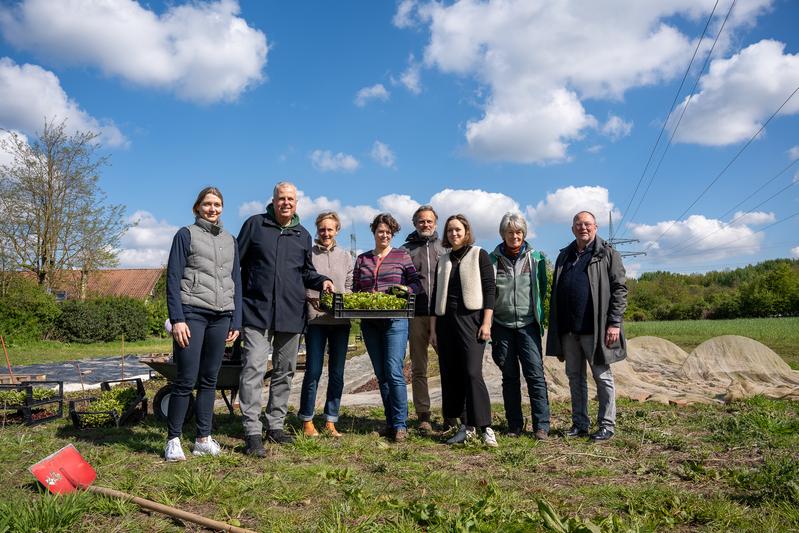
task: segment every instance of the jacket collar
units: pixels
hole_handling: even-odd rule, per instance
[[[196,216],[195,220],[195,224],[204,230],[210,233],[215,236],[219,234],[222,230],[222,224],[221,219],[218,224],[214,224],[205,219]]]
[[[588,246],[593,246],[592,258],[596,259],[601,258],[606,254],[606,246],[608,246],[607,242],[597,235],[593,243]],[[561,253],[569,253],[577,250],[576,238],[568,245],[560,250]]]
[[[418,231],[414,231],[406,237],[406,242],[413,243],[432,243],[438,240],[438,235],[436,230],[430,237],[424,237],[419,235]]]
[[[293,228],[300,224],[299,216],[295,213],[292,217],[288,224],[284,226],[279,223],[276,218],[273,204],[271,202],[266,209],[265,218],[265,222],[268,222],[282,229]]]

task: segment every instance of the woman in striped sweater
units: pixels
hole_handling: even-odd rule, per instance
[[[365,319],[361,321],[362,334],[378,381],[386,419],[386,436],[398,442],[407,439],[407,392],[403,369],[403,363],[408,335],[408,318],[391,319]],[[356,260],[353,275],[353,292],[386,292],[395,285],[406,285],[412,293],[418,293],[420,289],[419,276],[407,251],[402,248],[393,248],[391,244],[392,238],[401,228],[393,216],[387,213],[380,213],[369,226],[374,236],[375,248],[360,255]]]

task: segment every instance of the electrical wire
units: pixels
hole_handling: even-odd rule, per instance
[[[799,85],[793,91],[777,109],[762,125],[736,153],[733,157],[703,190],[679,216],[669,224],[667,228],[651,242],[644,252],[648,251],[655,244],[679,221],[697,204],[712,187],[726,172],[740,156],[760,134],[771,121],[792,98],[799,90]]]
[[[627,205],[622,213],[622,216],[618,223],[619,227],[624,219],[635,197],[644,178],[664,132],[670,116],[675,106],[700,47],[703,39],[711,22],[720,0],[716,0],[712,10],[706,22],[705,26],[694,50],[693,54],[684,74],[673,100],[666,118],[657,137],[656,141],[651,150],[648,159]],[[608,236],[612,239],[613,235]]]

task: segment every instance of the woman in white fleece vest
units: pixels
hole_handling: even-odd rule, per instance
[[[495,284],[493,267],[486,251],[473,245],[474,240],[468,220],[461,213],[449,217],[445,225],[442,244],[452,251],[440,257],[436,272],[436,282],[432,297],[435,313],[431,318],[431,343],[438,352],[441,377],[443,414],[445,418],[461,418],[462,423],[459,431],[446,442],[454,445],[476,436],[478,427],[485,445],[498,446],[491,426],[491,410],[489,394],[482,375],[482,364],[486,341],[490,341],[495,293]]]

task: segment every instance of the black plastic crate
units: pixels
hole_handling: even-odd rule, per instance
[[[345,309],[343,301],[343,293],[333,293],[333,314],[335,318],[381,319],[392,318],[413,318],[415,310],[415,294],[408,294],[406,306],[404,309],[393,310],[363,309]]]
[[[4,405],[0,405],[0,409],[11,410],[17,410],[20,414],[24,423],[30,426],[39,424],[51,420],[63,418],[63,381],[47,380],[49,381],[25,381],[18,384],[4,384],[0,385],[0,390],[5,390],[20,391],[26,393],[22,404]],[[53,388],[46,385],[56,385],[59,391],[53,396],[45,399],[35,400],[33,396],[34,389],[41,388]],[[51,413],[42,415],[42,411]]]
[[[85,398],[69,401],[69,413],[75,427],[80,428],[86,427],[84,419],[85,415],[108,415],[110,419],[110,423],[117,427],[121,426],[127,423],[133,423],[143,418],[147,412],[147,404],[146,393],[141,378],[128,378],[130,379],[111,380],[101,382],[101,391],[110,391],[113,384],[120,385],[127,383],[135,383],[137,394],[136,399],[130,403],[122,413],[118,414],[114,411],[95,411],[91,410],[91,404],[95,402],[98,398]]]

